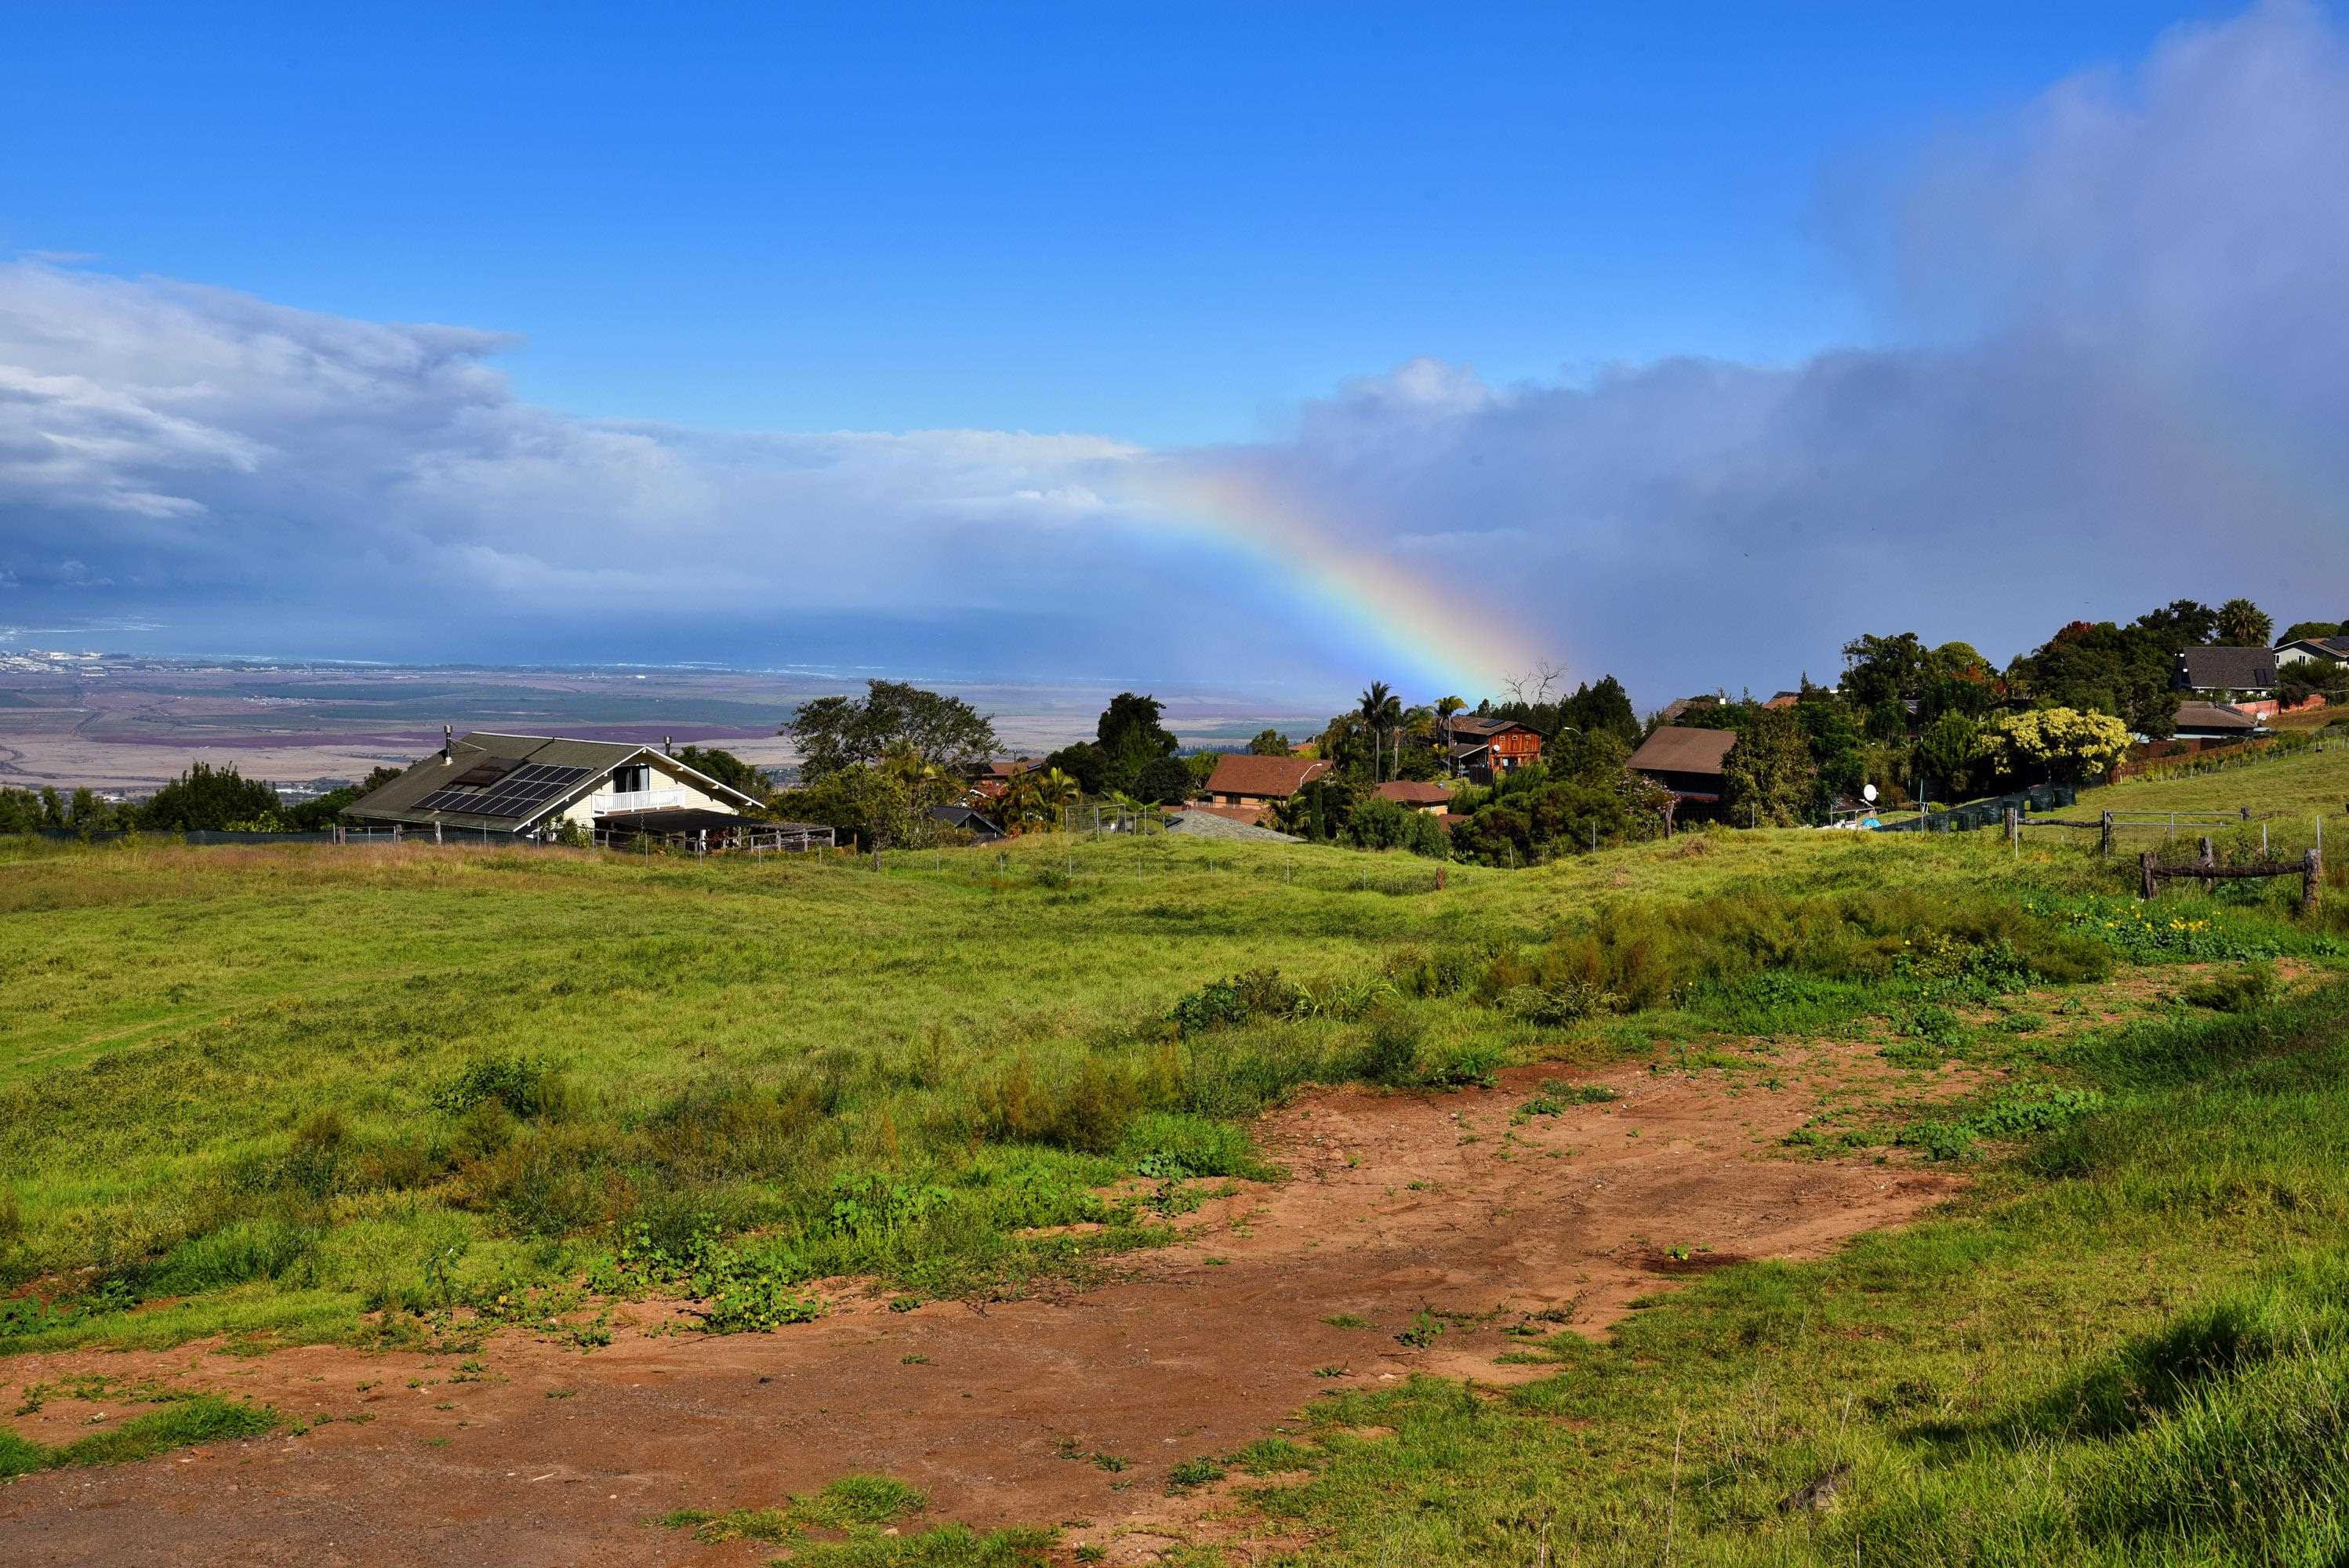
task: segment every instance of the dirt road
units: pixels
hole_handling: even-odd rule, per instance
[[[706,1545],[645,1522],[667,1509],[773,1505],[848,1473],[886,1473],[930,1493],[926,1520],[1068,1525],[1067,1542],[1104,1544],[1111,1562],[1144,1562],[1196,1521],[1202,1502],[1164,1495],[1172,1465],[1265,1437],[1326,1387],[1375,1386],[1416,1371],[1498,1382],[1541,1370],[1496,1364],[1519,1314],[1553,1309],[1596,1333],[1679,1268],[1671,1257],[1816,1257],[1859,1232],[1905,1221],[1956,1190],[1955,1178],[1898,1165],[1778,1159],[1771,1147],[1818,1103],[1814,1093],[1755,1088],[1749,1074],[1656,1078],[1640,1067],[1603,1075],[1622,1098],[1510,1123],[1542,1071],[1516,1072],[1500,1089],[1433,1096],[1319,1090],[1268,1119],[1263,1135],[1292,1179],[1210,1203],[1178,1245],[1135,1258],[1117,1284],[1055,1299],[888,1312],[879,1298],[841,1303],[819,1324],[727,1338],[627,1333],[592,1355],[508,1333],[466,1358],[322,1347],[235,1358],[199,1346],[166,1354],[80,1353],[0,1361],[0,1397],[13,1406],[29,1385],[91,1373],[228,1392],[325,1422],[302,1434],[211,1445],[131,1466],[45,1472],[0,1490],[0,1542],[14,1564],[764,1563],[772,1546]],[[26,1437],[61,1442],[138,1408],[57,1398],[15,1423]],[[1454,1316],[1431,1348],[1409,1350],[1393,1336],[1423,1305]],[[1860,1047],[1818,1047],[1814,1075],[1880,1071]],[[1345,1314],[1375,1326],[1332,1326]]]

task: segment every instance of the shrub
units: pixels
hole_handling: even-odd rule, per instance
[[[563,1088],[557,1069],[541,1057],[519,1054],[485,1056],[470,1062],[460,1073],[429,1095],[429,1104],[447,1115],[459,1115],[483,1102],[495,1101],[517,1118],[534,1119],[555,1115],[564,1100]]]
[[[1368,1036],[1357,1067],[1358,1076],[1388,1087],[1405,1087],[1417,1082],[1419,1051],[1424,1028],[1415,1017],[1397,1008],[1386,1007],[1374,1010],[1368,1018]]]
[[[2282,987],[2272,965],[2263,961],[2253,961],[2185,988],[2179,995],[2189,1005],[2223,1012],[2244,1012],[2263,1006],[2275,1000]]]
[[[1185,1037],[1244,1024],[1256,1019],[1287,1017],[1296,1013],[1303,997],[1299,986],[1283,979],[1277,970],[1254,970],[1209,983],[1178,1000],[1169,1017]]]

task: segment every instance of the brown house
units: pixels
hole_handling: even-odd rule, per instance
[[[1439,815],[1445,813],[1451,806],[1452,792],[1445,785],[1430,781],[1396,780],[1380,784],[1373,792],[1378,799],[1392,801],[1414,810]]]
[[[1717,806],[1724,791],[1723,763],[1738,738],[1733,731],[1665,725],[1653,731],[1629,759],[1628,768],[1670,792],[1678,805]]]
[[[1252,822],[1260,820],[1276,802],[1289,799],[1306,785],[1328,773],[1330,764],[1319,758],[1270,757],[1244,754],[1223,755],[1205,789],[1208,803],[1220,815]]]
[[[1495,775],[1539,761],[1542,741],[1538,732],[1515,720],[1455,714],[1449,721],[1450,742],[1449,758],[1452,773],[1488,784]]]

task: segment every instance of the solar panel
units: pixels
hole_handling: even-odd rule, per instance
[[[431,792],[419,802],[419,809],[429,811],[446,811],[493,818],[521,818],[555,799],[589,774],[590,769],[534,763],[503,772],[487,788],[465,789],[453,786]]]

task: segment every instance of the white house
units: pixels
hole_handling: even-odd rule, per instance
[[[444,737],[444,747],[343,810],[345,820],[357,825],[399,825],[544,839],[565,822],[586,828],[685,823],[686,818],[738,817],[761,804],[754,797],[704,775],[652,746],[475,731],[461,738]]]

